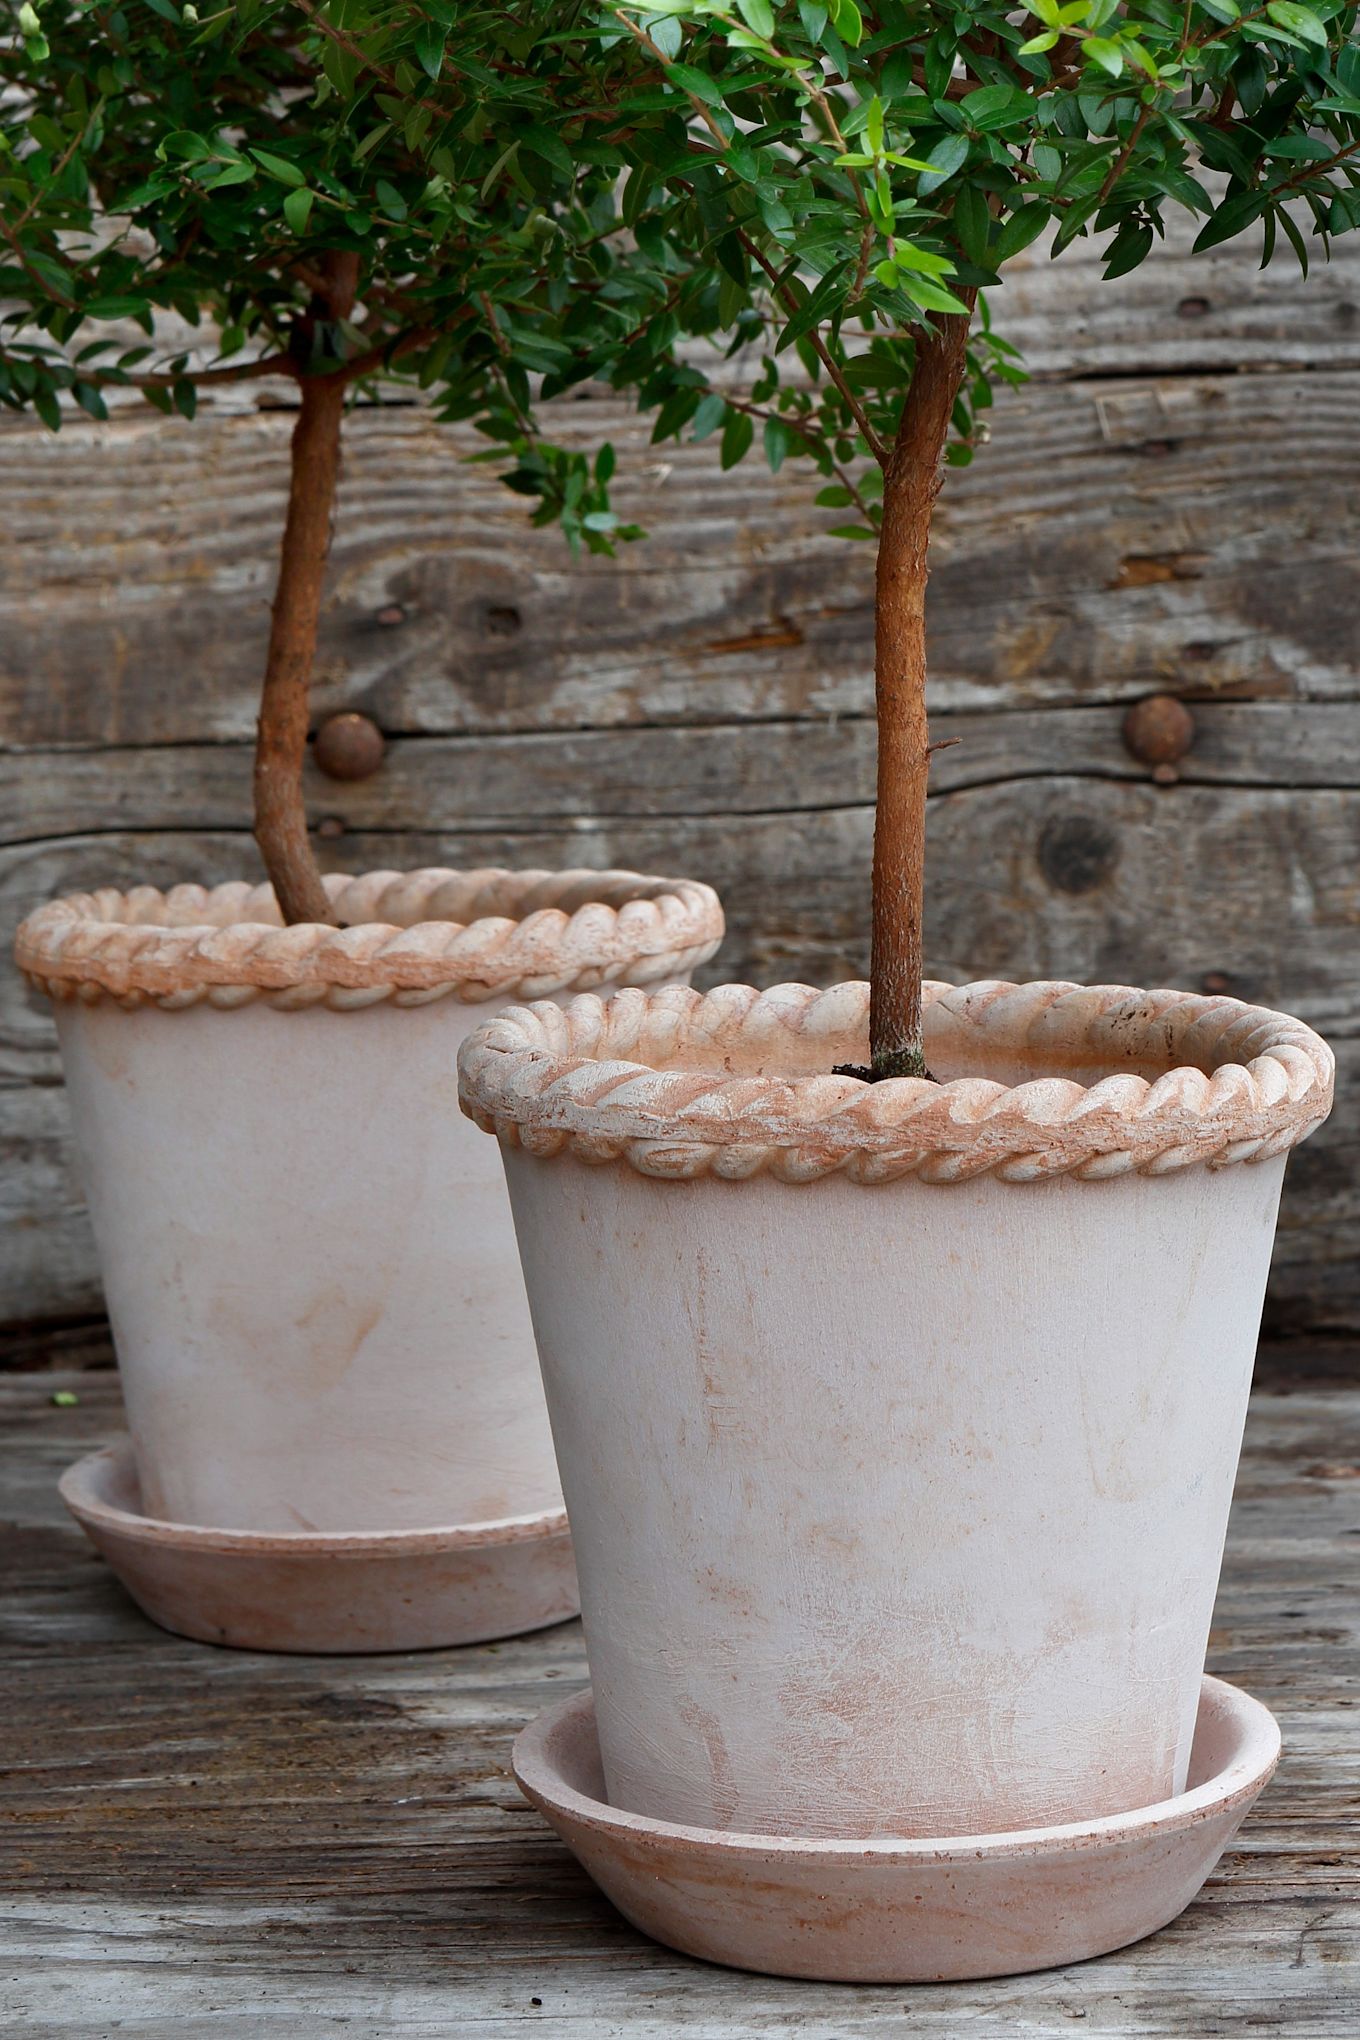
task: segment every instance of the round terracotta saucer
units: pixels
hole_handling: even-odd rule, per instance
[[[60,1480],[62,1500],[142,1610],[161,1627],[197,1640],[248,1649],[313,1653],[356,1653],[402,1651],[483,1642],[543,1627],[575,1616],[579,1603],[568,1525],[564,1512],[471,1525],[398,1532],[262,1533],[164,1522],[143,1515],[131,1441],[125,1438],[76,1462]]]
[[[590,1691],[560,1701],[523,1729],[514,1746],[513,1765],[519,1785],[626,1919],[658,1941],[716,1963],[777,1975],[836,1981],[899,1983],[983,1978],[1065,1965],[1119,1948],[1165,1926],[1193,1900],[1275,1768],[1281,1747],[1278,1724],[1263,1705],[1225,1682],[1204,1678],[1187,1791],[1158,1805],[1081,1824],[935,1840],[818,1840],[701,1830],[614,1810],[606,1801]]]

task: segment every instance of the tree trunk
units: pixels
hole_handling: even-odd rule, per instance
[[[922,934],[926,798],[930,752],[927,723],[925,605],[930,530],[952,410],[965,371],[969,318],[957,314],[945,316],[918,341],[914,374],[885,474],[882,521],[877,561],[875,678],[878,734],[877,800],[873,868],[870,1052],[872,1078],[926,1075],[922,1019]]]
[[[308,837],[302,783],[309,719],[309,696],[336,489],[347,375],[340,369],[328,374],[299,374],[300,408],[291,443],[290,487],[258,723],[254,770],[255,836],[285,924],[335,921]],[[336,251],[325,258],[327,294],[313,301],[313,318],[342,319],[352,311],[358,276],[358,257]]]

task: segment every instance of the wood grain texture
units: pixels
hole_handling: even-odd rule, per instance
[[[997,975],[1226,989],[1250,1002],[1284,1006],[1321,1028],[1338,1048],[1339,1104],[1329,1124],[1291,1160],[1267,1316],[1273,1329],[1344,1328],[1360,1323],[1360,895],[1355,878],[1360,840],[1360,790],[1152,783],[1071,773],[966,784],[931,800],[928,831],[933,882],[927,920],[928,967],[953,981]],[[867,804],[745,811],[723,791],[724,758],[741,760],[735,733],[719,733],[709,752],[716,812],[610,815],[603,799],[588,812],[467,832],[357,829],[321,843],[325,865],[338,869],[467,862],[632,864],[714,878],[720,884],[733,932],[702,980],[830,982],[866,971],[866,880],[873,814]],[[0,1178],[15,1225],[0,1232],[0,1293],[13,1320],[89,1310],[97,1293],[90,1242],[75,1198],[49,1007],[10,972],[0,982]],[[189,830],[112,833],[43,840],[0,850],[0,922],[12,927],[39,899],[98,883],[170,883],[184,875],[187,844],[196,876],[211,883],[252,870],[250,841],[240,832]],[[685,804],[702,771],[654,794],[658,808]],[[335,806],[380,799],[370,788],[334,788]]]
[[[554,532],[531,532],[490,473],[458,464],[466,443],[414,408],[367,409],[352,417],[318,667],[317,713],[357,706],[392,733],[543,729],[865,713],[873,702],[870,551],[833,538],[794,467],[771,479],[752,462],[720,478],[712,444],[652,449],[616,400],[596,396],[565,407],[565,436],[619,442],[622,502],[652,533],[612,562],[572,563]],[[1124,699],[1163,685],[1287,698],[1355,695],[1349,575],[1360,484],[1360,421],[1345,374],[1329,373],[1036,383],[997,402],[992,442],[972,468],[951,475],[938,515],[931,594],[933,704],[938,709]],[[252,735],[291,414],[267,412],[186,423],[136,417],[67,426],[55,440],[25,426],[0,426],[0,478],[18,542],[0,554],[0,723],[9,746],[183,742]]]
[[[1360,721],[1353,582],[1360,528],[1360,407],[1355,403],[1360,244],[1302,286],[1280,260],[1262,273],[1242,248],[1194,259],[1180,227],[1152,261],[1111,291],[1086,247],[1053,264],[1036,249],[998,295],[998,323],[1024,346],[1037,380],[998,399],[991,442],[971,469],[951,474],[940,513],[931,590],[934,735],[962,740],[934,762],[926,949],[941,974],[1051,975],[1227,987],[1298,1011],[1339,1040],[1348,1095],[1360,1004]],[[308,776],[308,804],[331,868],[460,860],[624,861],[706,877],[723,891],[732,932],[714,977],[829,979],[865,968],[873,750],[871,559],[833,538],[797,471],[717,473],[714,445],[654,448],[616,400],[590,389],[559,409],[563,436],[618,443],[621,499],[652,532],[617,561],[572,565],[553,532],[534,533],[491,475],[458,460],[470,443],[411,406],[368,407],[351,417],[315,706],[369,713],[390,737],[382,770],[359,786]],[[249,758],[292,416],[246,385],[220,396],[193,427],[126,406],[106,429],[75,421],[55,439],[25,420],[0,420],[0,478],[11,541],[0,550],[0,944],[31,905],[69,886],[252,874]],[[0,1325],[88,1313],[99,1296],[90,1239],[72,1179],[50,1019],[4,972],[0,1026]],[[1292,1167],[1271,1308],[1280,1324],[1360,1326],[1360,1206],[1353,1138],[1342,1112]],[[1124,705],[1155,688],[1189,700],[1198,732],[1177,787],[1156,788],[1119,736]]]
[[[1354,1848],[1358,1789],[1355,1710],[1360,1701],[1360,1388],[1295,1384],[1254,1398],[1211,1648],[1211,1668],[1262,1697],[1281,1716],[1287,1751],[1277,1778],[1197,1904],[1162,1935],[1123,1953],[1061,1972],[975,1985],[904,1990],[790,1984],[711,1969],[649,1944],[617,1918],[518,1794],[508,1774],[508,1743],[523,1720],[586,1676],[578,1624],[489,1648],[372,1660],[278,1659],[202,1648],[161,1634],[139,1616],[63,1515],[54,1490],[60,1468],[117,1428],[116,1386],[108,1375],[62,1374],[0,1380],[0,1512],[10,1527],[0,1558],[7,1640],[0,1668],[7,1728],[4,1816],[0,1823],[0,2033],[36,2040],[170,2040],[213,2030],[313,2040],[343,2034],[493,2040],[524,2030],[634,2040],[730,2040],[744,2034],[836,2040],[1082,2033],[1167,2039],[1244,2031],[1338,2040],[1360,2024],[1360,1890]],[[50,1404],[57,1386],[80,1395],[73,1410]]]

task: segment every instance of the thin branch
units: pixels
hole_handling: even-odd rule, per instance
[[[839,463],[830,452],[822,435],[795,414],[788,414],[738,398],[725,391],[718,391],[729,406],[755,419],[778,422],[801,439],[811,453],[825,456],[837,480],[850,496],[867,523],[873,524],[871,508],[850,472]]]
[[[807,336],[833,385],[841,396],[879,465],[886,465],[890,449],[877,433],[826,346],[819,331],[814,327]],[[790,311],[797,309],[776,269],[745,230],[738,229],[738,238],[748,254],[761,266]],[[615,6],[611,11],[623,27],[669,71],[671,61],[647,32]],[[713,135],[723,153],[730,147],[729,139],[704,101],[686,89],[685,96]],[[831,124],[835,136],[840,131],[832,115]],[[844,154],[844,140],[842,136],[840,146]]]
[[[1276,189],[1281,190],[1303,189],[1314,177],[1321,177],[1360,151],[1360,138],[1343,148],[1326,160],[1303,165],[1283,181]]]
[[[359,380],[381,368],[392,364],[405,355],[431,342],[443,331],[462,322],[470,313],[465,308],[443,328],[422,327],[413,329],[376,344],[345,363],[339,372],[347,385]]]
[[[21,266],[31,277],[43,294],[69,310],[76,310],[76,301],[54,285],[34,265],[15,228],[0,216],[0,231],[11,246]]]
[[[392,94],[399,94],[400,89],[395,72],[368,56],[359,42],[344,31],[333,26],[309,0],[292,0],[292,4],[302,12],[316,30],[355,60],[360,66],[378,79]],[[414,103],[446,120],[450,117],[451,109],[428,97],[419,97]]]
[[[1140,110],[1129,136],[1113,163],[1097,194],[1097,205],[1103,204],[1117,184],[1149,121],[1152,109],[1145,104]]]
[[[81,368],[76,371],[76,380],[102,388],[171,389],[187,382],[195,387],[236,383],[278,375],[299,381],[299,370],[296,362],[288,354],[278,354],[214,369],[186,370],[180,374],[158,373],[130,375],[114,371]]]
[[[876,460],[886,469],[891,449],[878,433],[825,343],[818,328],[814,326],[806,335],[833,385],[841,396]],[[788,310],[793,313],[798,307],[781,280],[777,269],[744,229],[738,229],[738,237],[747,252],[763,269]]]
[[[617,7],[612,7],[611,11],[624,29],[655,58],[669,76],[672,61],[647,32]],[[729,146],[729,139],[706,102],[696,94],[682,87],[693,110],[705,123],[724,152]]]

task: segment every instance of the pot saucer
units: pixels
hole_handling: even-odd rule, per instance
[[[131,1441],[125,1437],[70,1466],[58,1485],[64,1503],[143,1611],[161,1627],[197,1640],[247,1649],[330,1654],[404,1651],[483,1642],[540,1628],[575,1616],[579,1603],[567,1518],[560,1511],[481,1524],[390,1532],[312,1533],[250,1532],[164,1522],[143,1515]]]
[[[1165,1926],[1193,1900],[1276,1767],[1280,1748],[1279,1726],[1265,1707],[1235,1687],[1204,1677],[1187,1791],[1158,1805],[1085,1823],[947,1839],[829,1841],[713,1831],[672,1824],[614,1809],[606,1800],[590,1690],[557,1702],[520,1732],[512,1759],[517,1781],[607,1896],[632,1924],[662,1943],[712,1962],[771,1974],[834,1981],[898,1983],[982,1978],[1061,1966],[1120,1948]]]

